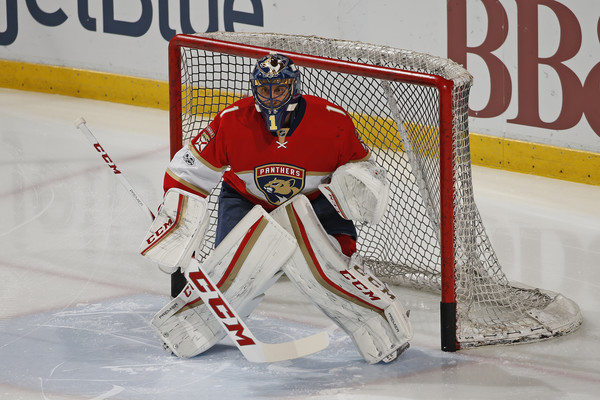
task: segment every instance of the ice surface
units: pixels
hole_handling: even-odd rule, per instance
[[[162,111],[52,95],[0,89],[0,395],[0,399],[19,400],[257,399],[596,399],[600,382],[600,188],[483,168],[473,170],[476,199],[488,232],[508,278],[561,293],[580,304],[585,324],[572,335],[534,344],[481,348],[445,354],[439,350],[439,299],[433,295],[397,288],[410,312],[416,335],[409,350],[399,360],[387,365],[366,365],[347,336],[297,293],[285,278],[273,287],[248,323],[262,341],[279,342],[328,330],[332,344],[322,352],[303,359],[270,364],[252,364],[246,361],[231,343],[225,341],[199,357],[181,361],[164,351],[148,321],[168,300],[169,278],[136,253],[149,221],[73,124],[81,116],[142,198],[154,209],[161,199],[162,174],[168,160],[168,115]]]

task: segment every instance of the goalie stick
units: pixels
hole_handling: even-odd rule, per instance
[[[154,219],[154,215],[150,209],[145,204],[140,197],[115,164],[87,126],[84,118],[80,117],[75,121],[75,125],[84,135],[100,155],[107,165],[112,171],[119,181],[132,196],[143,211],[149,215],[152,220]]]
[[[321,351],[329,345],[329,337],[325,331],[314,335],[296,340],[274,344],[261,342],[255,337],[239,315],[229,304],[222,293],[203,270],[198,262],[197,271],[185,273],[186,278],[194,291],[202,300],[247,360],[251,362],[274,362],[288,360],[303,357]],[[84,118],[80,117],[75,121],[75,125],[86,137],[94,147],[101,155],[104,161],[146,214],[153,220],[156,217],[129,183],[111,159],[87,126]]]

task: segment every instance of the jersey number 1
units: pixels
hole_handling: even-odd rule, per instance
[[[270,130],[276,130],[277,128],[276,124],[275,117],[276,116],[272,115],[270,116],[269,117],[269,121],[271,125],[270,126]]]

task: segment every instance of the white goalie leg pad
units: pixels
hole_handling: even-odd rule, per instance
[[[386,170],[371,161],[344,164],[334,172],[330,183],[318,185],[320,190],[343,218],[375,225],[381,220],[386,210],[389,198],[389,183],[386,178]]]
[[[400,353],[408,348],[408,343],[413,337],[413,328],[408,318],[408,314],[405,310],[400,301],[385,283],[374,276],[371,272],[364,268],[362,257],[356,252],[349,262],[347,271],[343,274],[345,278],[353,280],[353,284],[358,288],[362,288],[366,281],[371,284],[371,295],[382,298],[387,297],[391,302],[384,310],[384,315],[386,320],[395,336],[396,340],[393,351],[389,353],[382,358],[376,357],[371,360],[370,363],[381,361],[389,362],[396,358]],[[373,343],[372,337],[371,325],[368,323],[353,333],[355,343],[362,343],[361,345],[357,344],[358,347],[364,346],[364,350],[360,353],[375,354],[371,351],[379,351],[376,345],[374,350],[368,350]],[[371,320],[376,324],[382,321]],[[395,342],[392,338],[390,342]],[[397,349],[398,354],[395,353]]]
[[[247,214],[202,263],[202,268],[218,286],[232,307],[243,317],[248,316],[260,302],[264,292],[281,276],[281,267],[289,258],[297,246],[295,239],[278,224],[260,206],[256,206]],[[225,336],[225,332],[205,304],[193,295],[188,284],[181,294],[156,314],[152,321],[152,325],[172,352],[180,357],[192,357],[206,351]],[[194,258],[186,270],[192,272],[198,269],[197,262]]]
[[[277,222],[293,234],[298,243],[298,248],[283,269],[286,274],[299,290],[345,331],[349,334],[364,359],[371,364],[393,357],[397,350],[403,348],[413,336],[412,327],[400,302],[387,286],[363,268],[359,257],[348,258],[332,245],[306,197],[299,195],[271,213]]]
[[[189,358],[200,354],[209,349],[225,337],[226,333],[217,321],[188,284],[180,294],[161,309],[154,317],[151,322],[152,326],[172,353],[181,358]],[[238,311],[242,318],[247,318],[263,299],[265,291],[276,282],[283,272],[279,272],[270,279],[262,288],[257,290],[260,294],[244,303]]]
[[[174,354],[179,357],[191,357],[206,350],[224,337],[225,333],[221,331],[217,322],[209,314],[198,312],[197,308],[204,306],[197,297],[193,296],[193,292],[188,284],[181,293],[159,311],[151,321],[151,325],[160,336],[165,346]]]
[[[141,245],[140,250],[142,255],[156,262],[162,270],[168,273],[174,272],[179,266],[186,266],[194,250],[197,249],[203,238],[208,227],[209,219],[207,214],[208,200],[178,189],[169,189],[165,195],[157,215],[152,224]]]

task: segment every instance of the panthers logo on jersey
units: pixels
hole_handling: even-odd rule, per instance
[[[267,164],[256,167],[254,171],[254,176],[256,185],[264,194],[268,202],[273,205],[278,206],[302,191],[305,184],[305,169],[291,165],[278,163],[276,164]]]

